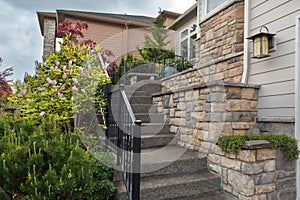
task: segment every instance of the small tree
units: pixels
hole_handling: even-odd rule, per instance
[[[166,53],[166,57],[172,57],[174,56],[174,52],[169,49],[168,50],[170,41],[166,41],[168,37],[168,31],[164,25],[165,19],[161,10],[160,8],[159,10],[159,15],[154,23],[154,26],[150,29],[151,35],[152,36],[146,35],[145,34],[144,41],[144,46],[142,49],[138,49],[140,53],[144,60],[151,62],[155,59],[159,57]]]
[[[8,68],[4,69],[6,70],[0,71],[0,104],[1,106],[1,102],[6,102],[7,96],[11,95],[12,91],[12,90],[8,82],[11,82],[11,80],[6,80],[6,78],[12,75],[13,69],[12,67]],[[0,56],[0,68],[2,65],[3,60]]]

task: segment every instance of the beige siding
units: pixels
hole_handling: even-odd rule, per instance
[[[136,58],[141,58],[137,50],[137,46],[142,47],[144,42],[144,35],[148,32],[146,28],[134,27],[129,26],[126,34],[126,29],[125,25],[103,22],[99,21],[87,20],[89,26],[88,30],[83,32],[86,39],[91,39],[97,42],[102,48],[111,50],[115,56],[115,60],[118,62],[122,56],[128,53],[132,53]],[[66,18],[73,21],[77,21],[78,19]]]
[[[289,117],[293,117],[295,109],[295,88],[294,90],[295,82],[295,32],[296,16],[300,14],[300,0],[249,0],[250,4],[250,35],[257,33],[262,25],[266,25],[270,31],[276,33],[277,43],[276,51],[271,52],[271,57],[259,60],[257,59],[251,59],[250,62],[249,83],[260,84],[261,86],[258,105],[259,111],[258,115],[261,117],[278,117],[282,116]]]

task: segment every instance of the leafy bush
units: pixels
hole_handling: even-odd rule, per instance
[[[10,199],[28,199],[32,200],[51,199],[67,199],[71,200],[98,199],[110,199],[114,194],[115,189],[111,180],[112,174],[112,170],[110,166],[98,161],[87,152],[81,145],[78,135],[70,133],[66,134],[62,134],[59,126],[52,120],[44,118],[38,126],[31,121],[22,118],[17,114],[11,116],[4,113],[0,113],[0,194],[4,198],[5,196]],[[113,160],[108,153],[99,153],[98,159],[102,159],[106,163]]]
[[[283,153],[290,161],[297,160],[299,156],[300,151],[298,151],[298,148],[296,139],[288,136],[286,135],[282,135],[266,134],[264,135],[251,135],[223,136],[219,138],[218,143],[222,150],[229,153],[236,152],[237,152],[242,149],[242,147],[245,143],[246,141],[253,140],[266,140],[270,142],[273,149],[277,148],[281,148],[280,149]]]
[[[1,107],[1,102],[6,102],[8,96],[11,95],[12,91],[12,90],[6,79],[8,77],[12,75],[13,69],[12,67],[8,68],[4,69],[6,70],[0,71],[0,105]],[[0,56],[0,67],[1,67],[3,60]]]
[[[71,125],[76,112],[77,113],[83,112],[88,113],[92,107],[86,108],[88,103],[96,105],[100,105],[100,108],[105,106],[105,100],[102,92],[98,92],[97,90],[110,81],[106,76],[104,70],[99,62],[97,55],[97,52],[104,54],[100,47],[92,49],[90,47],[83,45],[77,45],[71,42],[71,41],[67,35],[61,45],[61,50],[49,56],[43,64],[38,64],[35,75],[25,77],[24,83],[18,82],[14,84],[16,92],[10,99],[11,104],[18,106],[24,116],[28,119],[35,120],[39,120],[43,117],[49,117],[54,119],[63,124]]]

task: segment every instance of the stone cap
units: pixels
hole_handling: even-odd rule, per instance
[[[271,143],[266,140],[248,140],[250,141],[246,141],[245,143],[242,147],[242,149],[249,150],[262,149],[267,148],[271,148]]]

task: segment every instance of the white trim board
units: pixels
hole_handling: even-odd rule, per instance
[[[298,145],[298,149],[300,149],[300,15],[296,17],[296,41],[295,48],[296,52],[295,57],[295,82],[296,80],[295,89],[295,137],[297,141]],[[300,200],[300,159],[298,159],[297,162],[296,176],[297,182],[297,200]]]

